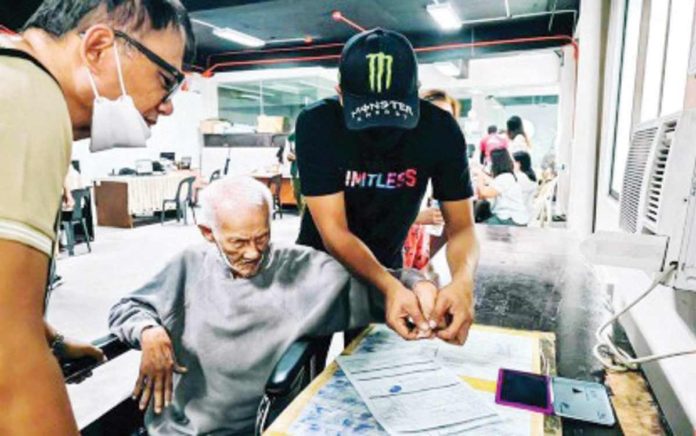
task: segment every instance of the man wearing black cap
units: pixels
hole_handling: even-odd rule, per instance
[[[308,209],[303,216],[298,243],[329,252],[347,267],[386,294],[386,323],[404,338],[412,339],[435,332],[441,339],[463,345],[473,318],[473,292],[474,274],[478,258],[478,244],[474,233],[471,198],[473,194],[466,155],[466,145],[460,129],[451,115],[418,97],[417,63],[413,49],[407,39],[398,33],[378,28],[353,36],[343,49],[339,70],[340,77],[339,96],[320,101],[306,108],[296,120],[297,158]],[[447,257],[453,281],[441,289],[434,308],[419,307],[416,298],[388,273],[387,268],[401,267],[403,243],[416,216],[429,180],[432,182],[434,197],[440,201],[448,235]],[[409,316],[417,328],[409,329]]]

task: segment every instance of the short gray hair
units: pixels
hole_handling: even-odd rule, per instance
[[[268,187],[254,178],[247,176],[228,176],[213,182],[201,191],[199,199],[202,209],[201,218],[198,223],[215,231],[219,228],[218,224],[218,211],[222,209],[229,210],[236,210],[246,207],[264,207],[268,210],[269,226],[272,215],[272,196]]]

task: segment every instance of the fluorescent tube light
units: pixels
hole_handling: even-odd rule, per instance
[[[444,74],[449,76],[456,77],[460,75],[460,68],[452,62],[438,62],[434,63],[434,67],[440,72]]]
[[[462,27],[462,22],[450,2],[434,4],[427,5],[427,11],[440,27],[445,30],[456,30]]]
[[[257,48],[265,46],[266,42],[263,40],[258,38],[230,28],[216,28],[213,30],[213,34],[218,37],[232,41],[249,47],[253,47]]]

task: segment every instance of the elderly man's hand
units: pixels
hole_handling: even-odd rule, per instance
[[[133,400],[140,398],[139,405],[140,410],[144,410],[152,398],[154,402],[154,410],[157,415],[172,402],[173,373],[184,374],[188,369],[178,365],[175,359],[172,343],[167,332],[162,326],[144,328],[141,334],[141,341],[142,355],[139,375],[133,393]]]
[[[431,333],[427,320],[423,315],[416,294],[399,283],[386,294],[386,324],[406,340],[414,340],[425,334]],[[409,321],[415,324],[416,328],[409,327]]]
[[[473,282],[453,282],[441,289],[437,296],[434,310],[430,318],[438,327],[444,323],[448,326],[436,333],[438,337],[450,343],[461,345],[465,343],[474,318]]]

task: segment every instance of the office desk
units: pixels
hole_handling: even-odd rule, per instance
[[[476,322],[480,324],[526,330],[553,332],[556,338],[557,374],[564,377],[602,382],[604,378],[603,368],[593,357],[591,351],[595,342],[594,331],[610,316],[604,306],[606,297],[600,287],[589,265],[579,251],[579,240],[570,233],[562,229],[544,229],[479,225],[477,231],[481,247],[481,257],[476,280]],[[612,435],[621,434],[619,427],[609,428],[563,419],[563,431],[567,434],[600,435]],[[449,282],[449,273],[446,264],[446,249],[442,249],[431,261],[443,284]]]
[[[288,205],[293,206],[297,206],[297,203],[294,194],[291,177],[282,175],[282,180],[280,198],[281,204],[285,206]],[[270,173],[252,172],[250,176],[268,186],[272,177],[275,175]]]
[[[471,329],[469,349],[456,348],[445,344],[439,349],[431,349],[432,356],[439,355],[441,365],[455,372],[458,377],[478,392],[477,402],[485,403],[494,408],[506,422],[500,424],[487,425],[475,434],[548,435],[560,435],[561,429],[560,419],[494,405],[495,382],[500,362],[506,362],[505,367],[541,373],[555,374],[555,354],[553,334],[475,325]],[[310,433],[320,435],[341,435],[364,434],[372,436],[384,436],[388,434],[381,428],[337,364],[333,362],[291,403],[266,432],[265,436],[302,435]],[[367,354],[392,349],[422,355],[425,347],[437,347],[437,343],[431,341],[407,342],[402,340],[384,325],[374,325],[365,329],[342,354]]]
[[[116,176],[95,180],[95,200],[97,211],[97,225],[126,228],[133,228],[133,215],[151,215],[155,212],[161,212],[163,199],[174,199],[180,181],[195,174],[190,171],[178,171],[169,174],[161,175],[133,176]],[[167,206],[173,209],[174,205]]]

